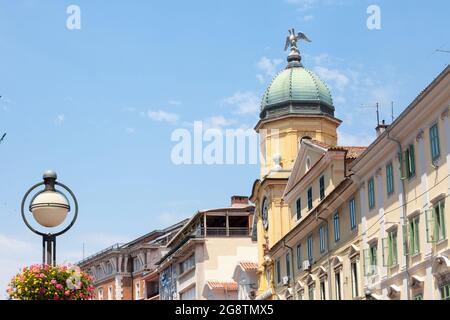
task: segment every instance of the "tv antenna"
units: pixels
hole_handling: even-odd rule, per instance
[[[395,122],[394,121],[394,103],[395,102],[391,101],[391,123]]]

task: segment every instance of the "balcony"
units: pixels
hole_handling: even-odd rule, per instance
[[[225,237],[230,236],[228,237],[237,236],[249,236],[250,234],[250,228],[246,227],[227,227],[229,228],[223,227],[209,227],[205,228],[200,228],[199,232],[201,236],[216,237]]]

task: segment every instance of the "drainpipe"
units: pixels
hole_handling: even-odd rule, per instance
[[[293,284],[295,284],[295,271],[294,267],[295,267],[294,261],[294,257],[293,248],[287,245],[286,245],[285,241],[286,242],[284,238],[283,241],[283,245],[284,247],[289,249],[290,251],[292,274]],[[296,290],[295,289],[295,285],[293,285],[293,296],[295,301],[297,298]]]
[[[407,203],[406,199],[405,184],[404,179],[400,178],[402,186],[402,194],[403,198],[402,209],[402,217],[403,221],[402,225],[403,243],[407,253],[409,249],[408,247],[408,243],[403,232],[405,230],[406,220]],[[394,138],[390,137],[390,129],[388,126],[387,133],[387,138],[392,141],[396,143],[398,147],[400,167],[399,165],[400,177],[402,177],[403,159],[403,155],[402,146],[400,141]],[[405,266],[406,270],[405,270],[407,278],[407,299],[410,300],[410,285],[409,262],[409,258],[404,251],[406,259],[404,260],[406,261]]]
[[[328,222],[325,218],[321,217],[320,218],[317,212],[316,213],[316,221],[319,220],[320,220],[324,221],[326,225],[327,251],[328,272],[327,278],[328,286],[328,292],[330,301],[332,299],[331,290],[331,269],[330,256],[329,237],[329,231]],[[327,208],[323,209],[329,211],[329,209]]]

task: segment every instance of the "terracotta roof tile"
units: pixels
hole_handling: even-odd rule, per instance
[[[347,152],[346,158],[349,159],[355,159],[359,157],[367,148],[368,147],[358,146],[346,146],[344,147],[343,148],[348,151]]]
[[[253,270],[257,270],[258,268],[258,264],[254,262],[244,261],[243,261],[239,263],[242,269],[246,271]]]
[[[207,281],[207,284],[211,290],[218,289],[225,289],[230,291],[234,291],[238,290],[238,286],[236,282],[232,281],[228,282],[220,281]]]

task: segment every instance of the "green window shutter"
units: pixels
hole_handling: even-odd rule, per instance
[[[389,252],[389,243],[388,238],[383,238],[382,241],[382,247],[383,265],[384,267],[388,267],[389,266],[388,262]]]
[[[434,124],[429,130],[430,144],[432,161],[435,161],[440,155],[439,138],[438,129],[438,125],[436,124]]]
[[[397,232],[392,232],[391,234],[392,252],[392,265],[396,265],[398,262],[398,257],[397,240]]]
[[[445,217],[445,206],[444,201],[446,200],[441,200],[439,204],[440,226],[440,239],[438,240],[444,239],[446,238],[446,234]]]
[[[405,162],[405,177],[408,178],[410,177],[410,153],[409,148],[407,148],[404,154]]]
[[[418,217],[413,220],[414,230],[414,253],[418,253],[420,251],[419,230],[420,230],[419,225],[419,221],[420,223],[419,217]]]
[[[366,276],[370,275],[370,262],[371,264],[370,257],[370,249],[365,249],[363,250],[364,262],[364,275]]]
[[[410,173],[410,177],[414,175],[415,173],[415,159],[414,146],[412,143],[409,147],[409,151]]]
[[[301,217],[301,198],[298,198],[296,202],[296,217],[298,221]]]
[[[411,251],[411,235],[409,223],[410,223],[409,221],[408,224],[406,224],[402,226],[403,240],[403,252],[405,256],[409,255]]]

